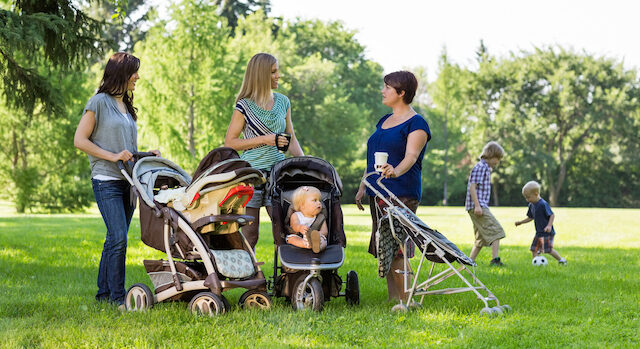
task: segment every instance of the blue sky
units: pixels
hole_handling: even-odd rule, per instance
[[[624,60],[625,68],[640,68],[640,19],[640,2],[612,0],[605,1],[543,0],[533,1],[507,0],[443,0],[439,1],[419,0],[272,0],[272,15],[292,19],[299,17],[307,19],[341,20],[348,29],[359,31],[355,38],[367,48],[366,53],[367,57],[381,64],[387,72],[419,66],[426,67],[430,81],[436,76],[438,58],[444,46],[453,62],[466,66],[472,66],[475,52],[482,38],[492,54],[501,56],[522,50],[531,50],[534,46],[559,45],[579,51]]]

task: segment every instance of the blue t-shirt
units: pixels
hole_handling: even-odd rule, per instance
[[[529,202],[527,216],[534,219],[536,234],[548,234],[553,235],[556,233],[552,225],[551,233],[545,233],[544,228],[548,225],[550,216],[553,215],[553,211],[551,209],[549,205],[545,200],[541,198],[536,204],[530,203]]]
[[[389,118],[391,114],[387,114],[380,119],[376,126],[376,130],[369,138],[367,144],[367,173],[374,171],[374,166],[375,162],[374,155],[375,152],[386,152],[389,154],[387,162],[395,167],[404,159],[406,150],[408,135],[414,131],[419,130],[424,130],[427,135],[427,143],[431,138],[430,130],[426,121],[421,115],[417,114],[401,124],[395,126],[387,129],[381,128],[384,121]],[[422,166],[422,162],[427,145],[425,144],[413,166],[405,173],[399,177],[393,178],[383,179],[382,183],[392,192],[399,197],[406,197],[420,200],[422,192],[421,174]],[[386,192],[382,191],[374,182],[379,178],[372,176],[367,179],[372,184],[386,196]],[[376,195],[367,187],[367,194],[371,196]]]

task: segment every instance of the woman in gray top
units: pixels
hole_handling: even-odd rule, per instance
[[[90,99],[85,108],[74,137],[74,146],[88,154],[91,167],[93,191],[107,230],[98,272],[98,291],[95,298],[100,301],[105,300],[121,305],[124,303],[125,261],[128,230],[135,206],[130,200],[130,186],[117,167],[117,160],[128,161],[132,158],[132,153],[137,151],[137,141],[136,110],[133,106],[133,90],[138,79],[139,59],[127,53],[120,52],[112,55],[107,63],[97,94]],[[160,151],[152,150],[155,155],[160,156]]]

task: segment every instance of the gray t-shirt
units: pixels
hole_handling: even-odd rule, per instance
[[[111,95],[104,93],[99,93],[92,97],[85,106],[83,114],[88,110],[94,111],[96,120],[93,132],[88,139],[101,148],[114,153],[118,153],[126,149],[132,152],[137,152],[137,125],[129,113],[125,115],[118,110],[117,102]],[[124,179],[116,163],[89,155],[92,177],[99,175],[107,176]]]

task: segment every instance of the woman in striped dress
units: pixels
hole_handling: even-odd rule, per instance
[[[300,156],[304,155],[295,135],[291,118],[290,101],[286,96],[272,91],[278,87],[278,81],[280,76],[278,63],[275,57],[266,53],[260,53],[253,56],[248,64],[240,91],[237,96],[235,109],[225,137],[225,146],[230,147],[238,151],[243,151],[241,158],[249,162],[252,167],[259,169],[268,174],[274,165],[285,158],[285,154],[279,151],[278,147],[288,147],[289,152],[294,156]],[[253,197],[247,205],[247,214],[255,217],[254,223],[243,227],[243,233],[254,250],[259,237],[259,216],[260,207],[265,206],[268,213],[271,217],[271,202],[270,197],[263,186],[255,188]],[[283,136],[277,136],[282,133],[286,133],[291,136],[290,140]]]

